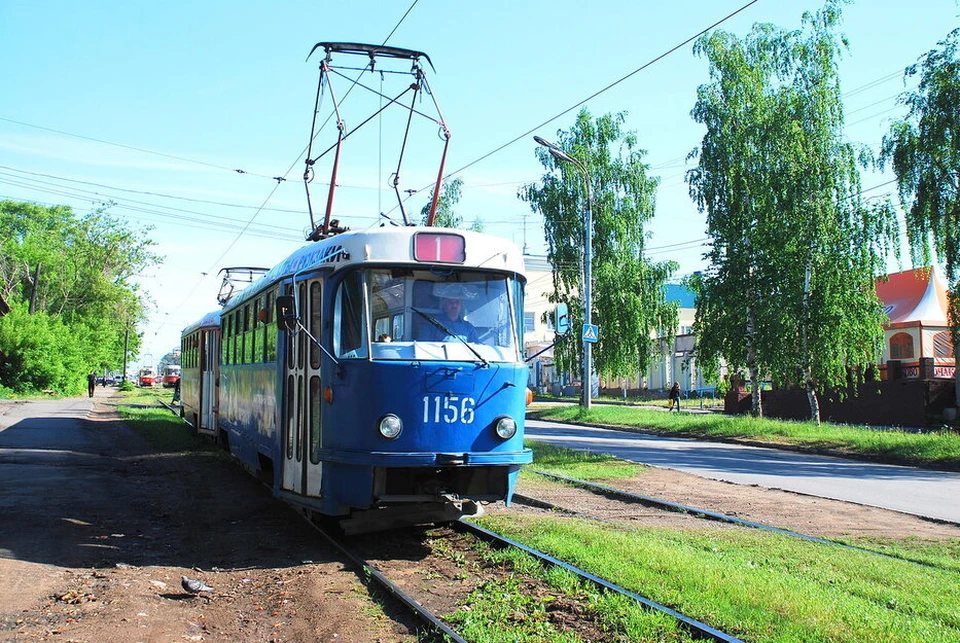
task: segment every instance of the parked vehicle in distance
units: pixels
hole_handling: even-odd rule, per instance
[[[151,387],[155,385],[158,379],[156,370],[152,367],[144,367],[138,372],[137,381],[137,386],[142,387]]]
[[[164,365],[163,374],[161,378],[161,383],[164,388],[171,388],[175,387],[181,376],[181,369],[180,365],[169,364],[165,366]]]

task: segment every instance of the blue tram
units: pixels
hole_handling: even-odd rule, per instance
[[[443,228],[403,226],[342,233],[302,248],[231,299],[221,310],[184,330],[182,388],[185,417],[201,432],[215,433],[248,468],[273,486],[274,493],[310,513],[339,518],[348,533],[406,524],[449,520],[480,512],[483,501],[510,501],[520,466],[533,460],[531,451],[522,446],[528,375],[522,352],[524,267],[520,251],[510,242],[484,234]]]

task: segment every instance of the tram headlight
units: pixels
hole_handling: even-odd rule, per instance
[[[383,437],[389,439],[394,439],[399,436],[402,430],[402,423],[399,417],[393,414],[388,414],[380,419],[378,426],[378,430]]]
[[[507,440],[511,438],[517,433],[517,425],[515,420],[508,416],[503,416],[498,418],[495,424],[495,430],[500,439]]]

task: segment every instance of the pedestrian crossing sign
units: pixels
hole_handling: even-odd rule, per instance
[[[597,342],[599,333],[599,329],[597,325],[589,324],[584,324],[583,326],[582,337],[583,341],[593,343]]]

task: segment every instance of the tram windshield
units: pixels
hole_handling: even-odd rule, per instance
[[[405,268],[357,270],[339,285],[334,308],[334,350],[339,358],[367,358],[387,360],[514,362],[521,359],[520,348],[522,309],[522,285],[515,276],[458,269],[430,270]]]

